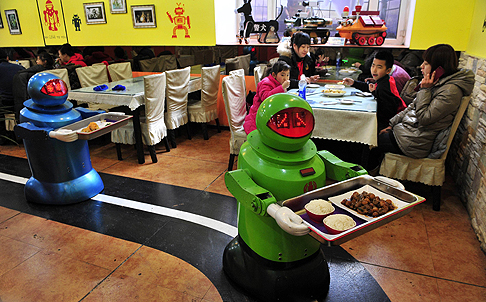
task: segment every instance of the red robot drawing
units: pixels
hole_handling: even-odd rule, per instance
[[[52,31],[56,31],[59,29],[57,28],[60,24],[60,23],[58,15],[58,11],[54,9],[54,5],[53,5],[51,0],[47,0],[45,5],[46,9],[43,11],[44,15],[45,23],[46,26],[49,25],[49,30]]]
[[[176,3],[178,7],[176,7],[174,11],[176,16],[173,19],[169,12],[167,12],[167,14],[171,22],[175,24],[175,26],[173,30],[173,33],[172,38],[177,38],[176,30],[183,29],[185,32],[185,38],[191,38],[187,30],[191,28],[189,16],[181,16],[183,15],[185,11],[183,7],[181,7],[181,3]],[[187,22],[187,28],[185,25]]]

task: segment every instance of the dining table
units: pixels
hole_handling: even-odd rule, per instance
[[[73,100],[78,103],[87,103],[104,104],[116,106],[125,106],[129,108],[133,116],[133,123],[138,162],[141,164],[145,163],[145,159],[143,149],[142,135],[140,121],[140,107],[145,104],[144,91],[144,76],[142,76],[106,83],[106,90],[94,89],[102,85],[97,85],[70,90],[68,94],[68,100]],[[197,91],[201,89],[201,75],[191,75],[189,83],[189,93]],[[120,90],[113,90],[114,87],[125,88]]]
[[[378,126],[376,114],[377,104],[373,96],[369,93],[363,93],[359,90],[353,87],[345,86],[339,90],[344,91],[344,95],[329,96],[329,93],[325,94],[326,88],[335,86],[335,83],[320,83],[316,84],[308,84],[306,91],[306,100],[313,110],[315,121],[314,129],[311,137],[315,138],[333,140],[357,143],[368,145],[370,148],[363,148],[361,163],[366,162],[369,153],[369,149],[378,146],[377,130]],[[292,89],[287,92],[298,96],[298,89]]]

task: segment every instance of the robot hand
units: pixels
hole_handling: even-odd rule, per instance
[[[72,142],[77,140],[78,139],[78,135],[77,132],[71,130],[65,129],[57,129],[59,130],[49,132],[49,137],[57,139],[64,142]]]
[[[300,236],[307,235],[310,231],[310,229],[302,223],[302,218],[296,214],[290,209],[287,207],[282,207],[274,203],[274,204],[269,205],[267,209],[267,213],[276,220],[277,224],[285,231],[290,234],[296,236]]]

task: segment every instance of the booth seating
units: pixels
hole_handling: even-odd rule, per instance
[[[217,112],[217,98],[219,89],[220,71],[220,65],[209,67],[203,67],[201,71],[201,99],[195,102],[191,102],[188,106],[189,119],[191,122],[202,123],[203,135],[204,139],[208,140],[207,122],[215,120],[218,128],[218,133],[220,132],[219,123]]]
[[[167,80],[166,90],[167,108],[165,115],[165,121],[167,128],[169,131],[169,139],[173,148],[176,148],[175,133],[173,131],[181,126],[186,125],[188,138],[191,139],[190,129],[188,123],[189,122],[187,108],[189,87],[188,86],[190,79],[190,67],[185,67],[187,68],[167,71],[166,70]]]
[[[157,158],[155,149],[155,145],[164,140],[166,151],[169,152],[170,150],[167,138],[167,130],[164,119],[166,73],[151,75],[144,77],[145,116],[140,117],[143,144],[147,145],[153,163],[157,163]],[[111,139],[116,145],[117,154],[118,160],[122,160],[121,148],[120,144],[135,144],[135,138],[133,124],[131,119],[128,124],[111,132]]]
[[[230,155],[228,167],[228,171],[231,171],[233,168],[235,156],[237,156],[243,143],[246,141],[247,137],[243,127],[244,121],[247,113],[246,108],[246,87],[244,70],[242,69],[231,71],[229,76],[224,77],[222,81],[222,91],[225,108],[231,135],[229,143],[230,145]]]
[[[107,69],[112,81],[117,81],[129,78],[132,78],[132,72],[131,63],[129,62],[120,62],[122,63],[117,63],[111,64],[107,66]]]
[[[449,149],[455,134],[469,103],[470,95],[462,98],[460,106],[452,124],[447,142],[447,146],[445,151],[439,159],[426,158],[416,159],[393,153],[386,153],[380,167],[379,173],[387,177],[401,180],[405,180],[424,183],[432,188],[432,192],[433,210],[440,211],[441,193],[441,188],[445,180],[445,163]]]

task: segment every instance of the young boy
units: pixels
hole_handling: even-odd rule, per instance
[[[390,52],[381,50],[375,54],[371,68],[371,72],[374,83],[366,83],[347,78],[344,79],[344,84],[354,87],[362,91],[371,92],[374,96],[377,102],[377,109],[378,131],[379,131],[389,126],[389,120],[399,112],[406,108],[404,101],[400,97],[393,77],[389,76],[393,66],[394,58]]]

